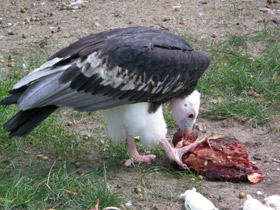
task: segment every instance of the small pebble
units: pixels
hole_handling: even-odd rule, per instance
[[[198,130],[202,132],[206,132],[206,125],[205,125],[202,123],[197,123],[197,127],[196,125],[197,129]]]
[[[260,191],[257,191],[256,194],[260,196],[262,196],[264,193]]]
[[[77,170],[77,174],[80,175],[82,175],[84,173],[82,169],[78,169],[80,170]]]
[[[199,180],[203,180],[205,178],[201,175],[198,176]]]
[[[164,17],[163,20],[165,22],[170,20],[170,18],[166,17]]]
[[[20,8],[20,12],[23,13],[27,12],[26,11],[24,8]]]
[[[22,34],[22,38],[24,38],[24,39],[28,37],[24,34]]]
[[[9,34],[7,35],[14,35],[15,33],[11,31],[7,33]]]
[[[39,154],[35,157],[37,157],[37,159],[43,159],[44,156],[41,154]]]
[[[132,160],[130,159],[126,160],[124,160],[124,165],[128,167],[131,166],[132,162]]]
[[[80,162],[76,162],[75,165],[78,169],[79,168],[81,167],[81,163]]]
[[[43,160],[46,161],[48,161],[48,157],[47,156],[43,156]]]
[[[81,133],[82,135],[84,140],[88,140],[90,138],[90,134],[87,132],[83,132]]]
[[[245,198],[246,194],[245,192],[240,192],[238,197],[241,199]]]
[[[62,161],[62,157],[59,156],[57,159],[60,161]]]
[[[72,126],[73,123],[71,121],[67,121],[66,125],[67,123],[67,126],[71,127],[69,126]]]
[[[81,4],[82,7],[86,7],[87,5],[84,3]]]
[[[3,64],[5,63],[5,60],[0,60],[0,63]]]
[[[8,65],[8,67],[14,67],[15,65],[15,63],[13,62],[9,62]]]
[[[129,201],[124,205],[127,207],[131,207],[132,206],[132,202],[130,201]]]
[[[177,12],[181,10],[178,8],[173,9]]]
[[[135,187],[134,190],[135,193],[140,193],[142,191],[141,188],[137,187]]]
[[[261,155],[257,154],[253,155],[253,158],[256,160],[261,160],[262,159]]]

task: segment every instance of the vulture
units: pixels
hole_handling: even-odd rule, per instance
[[[10,96],[1,101],[1,105],[6,105],[16,104],[19,110],[17,114],[4,124],[4,130],[9,132],[9,137],[23,137],[28,134],[59,107],[69,107],[81,112],[101,110],[108,125],[108,135],[115,141],[127,139],[129,152],[134,162],[149,163],[155,159],[154,155],[141,156],[137,151],[134,140],[134,136],[139,136],[142,144],[152,147],[158,144],[162,145],[169,159],[176,162],[183,168],[188,168],[182,161],[182,156],[190,147],[174,148],[166,138],[167,128],[163,115],[162,104],[166,102],[170,102],[174,118],[182,130],[192,129],[198,114],[200,103],[200,94],[195,90],[198,80],[209,66],[210,58],[207,53],[195,51],[183,38],[168,32],[146,27],[136,27],[120,28],[89,35],[52,55],[46,62],[16,83],[9,92]]]

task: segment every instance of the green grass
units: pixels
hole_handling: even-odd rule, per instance
[[[247,121],[251,121],[262,124],[274,119],[279,114],[280,90],[279,70],[280,68],[280,43],[275,41],[279,39],[280,31],[275,29],[274,31],[265,27],[263,31],[253,33],[246,35],[232,35],[229,39],[210,49],[209,52],[212,56],[212,63],[210,67],[199,81],[198,89],[205,95],[207,95],[207,99],[206,103],[209,109],[201,113],[202,115],[217,119],[226,118],[233,118],[242,122]],[[255,45],[260,44],[265,47],[259,52],[260,56],[254,57],[250,55],[247,49],[247,43]],[[265,39],[259,39],[259,37],[265,37]],[[214,101],[216,103],[210,103]]]
[[[100,208],[103,208],[109,205],[118,206],[121,201],[119,197],[118,192],[109,190],[107,182],[106,171],[105,167],[100,172],[77,175],[75,171],[68,173],[68,162],[56,164],[55,162],[48,172],[45,168],[42,175],[33,175],[32,171],[33,171],[37,164],[32,164],[29,169],[15,171],[14,166],[9,164],[5,169],[0,172],[0,179],[2,180],[0,183],[0,205],[1,209],[45,209],[49,208],[70,209],[88,209],[94,207],[97,199],[98,198],[100,202]],[[12,177],[7,175],[12,174]]]

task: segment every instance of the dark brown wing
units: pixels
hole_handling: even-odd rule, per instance
[[[50,60],[56,58],[67,58],[55,65],[64,65],[75,59],[77,60],[64,72],[60,78],[60,83],[64,83],[71,82],[70,87],[74,90],[81,91],[95,95],[99,94],[122,100],[127,100],[131,102],[149,102],[159,104],[166,102],[175,97],[182,96],[186,96],[194,90],[198,80],[210,64],[210,58],[206,53],[193,51],[192,47],[183,39],[173,34],[163,31],[142,27],[130,27],[132,28],[118,29],[91,35],[62,50],[51,57]]]

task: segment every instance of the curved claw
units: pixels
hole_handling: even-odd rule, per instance
[[[171,146],[167,139],[162,139],[161,142],[160,142],[167,155],[169,159],[175,162],[181,167],[186,170],[190,170],[189,169],[187,165],[183,163],[182,158],[182,156],[186,153],[191,149],[195,147],[199,144],[203,143],[203,142],[208,139],[206,138],[203,139],[190,145],[183,147],[179,148],[175,148]]]
[[[152,163],[156,158],[156,156],[151,154],[149,155],[142,155],[144,156],[137,154],[139,155],[136,155],[132,157],[135,162],[142,163],[152,164]]]
[[[187,151],[183,150],[181,149],[183,148],[172,148],[173,151],[172,151],[170,155],[172,156],[170,156],[168,155],[170,159],[174,161],[181,167],[186,170],[189,170],[188,166],[186,165],[188,164],[183,163],[182,158],[182,157],[185,153]],[[174,157],[173,155],[174,153]]]
[[[126,131],[126,135],[128,144],[128,150],[131,156],[131,160],[127,160],[125,163],[126,166],[129,166],[133,162],[143,163],[152,164],[156,157],[156,156],[151,154],[149,155],[143,155],[143,156],[138,153],[134,140],[134,137],[129,135],[128,132],[129,131]]]
[[[133,163],[135,162],[142,163],[150,164],[154,164],[156,161],[155,162],[156,156],[154,155],[146,155],[142,156],[138,154],[135,155],[131,158],[127,160],[125,160],[124,164],[125,166],[129,166]]]

